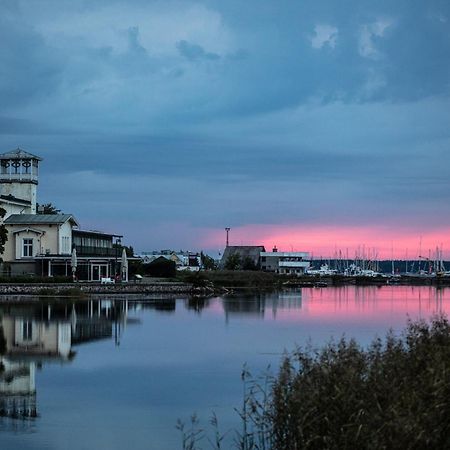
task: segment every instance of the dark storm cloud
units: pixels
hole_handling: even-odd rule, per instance
[[[93,224],[113,219],[118,207],[130,221],[123,226],[135,230],[131,222],[152,220],[153,226],[165,228],[163,224],[188,222],[194,226],[219,226],[228,221],[238,224],[336,221],[342,223],[407,220],[437,224],[450,220],[444,200],[450,195],[449,127],[450,113],[450,5],[443,1],[289,1],[280,3],[271,1],[152,1],[102,1],[80,2],[44,0],[40,2],[0,0],[0,144],[4,152],[19,145],[44,157],[39,195]],[[145,241],[144,233],[135,239]],[[80,203],[80,190],[85,201]]]
[[[46,45],[42,37],[26,24],[18,22],[8,14],[4,15],[0,14],[0,95],[1,101],[0,109],[4,112],[40,99],[45,96],[52,95],[58,87],[62,80],[62,73],[64,66],[64,57]]]

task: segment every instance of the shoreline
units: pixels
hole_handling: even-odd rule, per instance
[[[145,283],[114,284],[110,285],[97,283],[0,283],[0,302],[6,301],[2,297],[11,295],[44,296],[76,297],[81,298],[96,295],[111,295],[115,296],[135,294],[140,296],[145,295],[183,295],[205,297],[213,295],[234,294],[238,291],[269,291],[296,288],[320,288],[350,286],[427,286],[439,288],[444,287],[450,287],[450,277],[438,279],[402,276],[402,277],[385,278],[328,276],[322,277],[302,277],[283,280],[277,277],[270,282],[258,283],[250,272],[246,281],[254,281],[249,283],[243,283],[236,279],[222,280],[210,280],[207,286],[200,286],[195,283],[172,281]]]

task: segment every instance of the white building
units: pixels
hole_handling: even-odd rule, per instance
[[[56,255],[70,257],[72,250],[72,228],[79,225],[71,214],[11,214],[4,222],[8,230],[8,240],[5,244],[5,249],[2,257],[4,261],[14,265],[14,272],[21,274],[35,272],[36,260],[43,256]],[[47,266],[46,273],[40,275],[53,275]]]
[[[8,232],[8,239],[1,257],[3,261],[3,273],[13,275],[35,274],[42,276],[70,276],[72,272],[71,267],[71,253],[74,248],[77,253],[77,277],[82,280],[95,281],[120,274],[121,235],[81,230],[77,221],[72,214],[39,214],[36,207],[39,164],[43,159],[19,148],[0,155],[0,205],[6,212],[3,221]]]
[[[40,157],[24,151],[18,148],[18,149],[0,155],[0,182],[1,186],[0,195],[0,204],[6,211],[5,217],[14,214],[36,214],[36,205],[39,163],[42,159]]]
[[[264,271],[276,272],[282,274],[303,275],[310,265],[309,258],[309,253],[305,252],[279,252],[275,247],[272,252],[260,252],[261,269]]]

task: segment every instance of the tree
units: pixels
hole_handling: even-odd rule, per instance
[[[37,214],[50,214],[52,215],[61,213],[61,210],[56,208],[52,203],[46,203],[46,204],[39,205],[41,204],[37,204]]]
[[[252,271],[258,270],[258,268],[254,261],[251,257],[247,256],[243,259],[242,264],[242,270],[254,270]]]
[[[8,239],[8,231],[3,221],[3,219],[6,213],[6,211],[4,208],[0,207],[0,261],[3,261],[1,255],[3,255],[5,249],[5,245]]]
[[[226,261],[225,264],[224,268],[227,270],[237,270],[241,269],[242,259],[239,253],[234,253],[229,256]]]
[[[147,274],[153,277],[172,278],[176,277],[176,265],[174,261],[168,260],[162,256],[149,263],[144,266],[144,269]]]
[[[208,270],[214,270],[217,268],[216,263],[213,258],[208,255],[201,252],[200,256],[203,269]]]

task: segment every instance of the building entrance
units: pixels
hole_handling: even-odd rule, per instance
[[[91,281],[101,281],[102,278],[105,278],[109,276],[108,265],[106,264],[92,264],[91,269]]]

